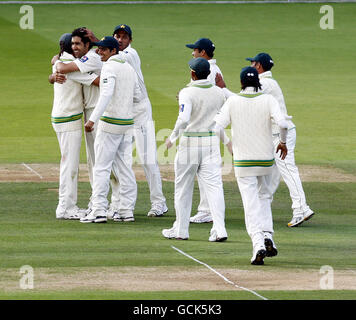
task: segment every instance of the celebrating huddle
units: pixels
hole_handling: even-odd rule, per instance
[[[242,91],[236,94],[227,89],[220,70],[213,59],[215,47],[210,39],[202,38],[193,44],[185,45],[193,50],[193,57],[189,62],[192,81],[179,92],[179,115],[171,135],[166,141],[167,148],[171,148],[174,142],[179,139],[179,145],[174,164],[175,176],[174,204],[176,216],[172,228],[162,230],[163,237],[171,239],[187,240],[189,236],[189,223],[213,222],[208,241],[219,242],[226,241],[228,237],[225,225],[225,205],[221,167],[220,142],[226,145],[233,158],[235,174],[243,202],[247,232],[252,240],[253,252],[251,264],[264,264],[264,258],[277,255],[277,248],[273,240],[273,221],[271,207],[273,197],[282,176],[288,187],[293,201],[293,217],[287,226],[294,227],[311,218],[314,213],[307,204],[297,168],[294,161],[295,127],[287,113],[282,93],[270,70],[275,65],[269,54],[263,53],[249,59],[252,65],[242,69],[240,76]],[[150,192],[151,208],[146,215],[157,218],[168,211],[163,191],[157,157],[155,133],[151,105],[145,85],[137,52],[131,47],[132,33],[130,26],[122,24],[114,29],[113,36],[108,36],[99,41],[91,31],[85,28],[79,28],[60,37],[60,53],[52,59],[52,73],[48,80],[54,84],[54,100],[51,119],[61,149],[59,200],[56,212],[56,219],[76,219],[83,223],[102,223],[110,219],[116,222],[134,222],[134,212],[137,195],[136,179],[132,167],[132,143],[136,140],[136,148],[144,169]],[[83,116],[84,123],[87,160],[92,193],[87,209],[77,208],[77,187]],[[192,200],[195,176],[199,182],[200,202],[197,214],[191,218]],[[225,133],[224,128],[231,125],[232,130],[231,140]],[[111,185],[112,193],[109,205],[108,196]]]

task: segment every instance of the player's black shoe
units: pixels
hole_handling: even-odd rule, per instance
[[[267,238],[264,241],[264,242],[266,249],[266,256],[269,257],[273,257],[277,255],[278,253],[277,249],[274,244],[272,240]]]
[[[266,256],[266,250],[262,249],[261,249],[257,251],[256,255],[252,258],[251,263],[253,265],[262,265],[264,264],[264,260],[263,260]]]

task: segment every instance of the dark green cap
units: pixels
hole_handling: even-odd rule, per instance
[[[210,73],[210,66],[209,62],[205,59],[200,57],[196,58],[194,58],[190,60],[188,64],[189,64],[190,69],[195,72],[198,77],[200,78],[200,75],[204,74],[209,75]]]

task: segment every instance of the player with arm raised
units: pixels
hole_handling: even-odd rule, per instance
[[[91,31],[85,28],[78,28],[72,31],[72,45],[73,53],[76,58],[74,61],[67,63],[57,63],[57,71],[62,74],[68,74],[74,72],[76,72],[96,74],[98,78],[95,83],[93,83],[97,86],[83,87],[84,101],[84,122],[87,122],[91,115],[97,103],[99,95],[99,78],[102,66],[102,62],[100,57],[92,46],[92,41],[96,40],[96,38]],[[93,169],[95,161],[94,147],[94,143],[96,131],[96,127],[92,132],[85,132],[85,137],[87,160],[89,179],[92,187],[93,183]],[[91,202],[89,202],[88,207],[89,208],[88,213],[89,213],[91,206]]]
[[[151,208],[147,215],[150,217],[159,217],[168,211],[166,204],[166,200],[163,194],[160,170],[158,165],[154,122],[152,118],[152,107],[148,95],[141,69],[141,62],[136,50],[131,46],[132,38],[132,30],[127,24],[120,24],[114,28],[113,35],[119,44],[119,57],[129,63],[137,73],[142,98],[139,102],[135,104],[134,125],[134,133],[136,144],[136,149],[141,161],[149,187],[150,192]],[[120,200],[113,188],[111,207],[115,208]]]
[[[187,44],[186,47],[193,49],[192,56],[195,58],[202,58],[206,59],[209,63],[210,67],[210,73],[207,79],[211,84],[215,85],[215,79],[218,74],[223,80],[222,72],[216,63],[216,59],[213,59],[214,55],[215,45],[210,39],[206,38],[200,38],[193,44]],[[209,223],[213,221],[212,216],[209,210],[208,199],[204,193],[203,188],[199,188],[200,192],[200,202],[196,214],[190,218],[190,223]],[[200,180],[201,179],[197,178],[199,186],[200,184]]]
[[[56,211],[56,217],[59,219],[80,219],[84,213],[77,206],[77,185],[80,153],[82,129],[83,104],[84,106],[82,84],[86,87],[92,86],[93,83],[98,77],[94,74],[75,72],[65,75],[58,72],[56,67],[58,63],[62,63],[66,64],[71,63],[76,58],[72,55],[71,40],[71,33],[62,35],[60,39],[60,44],[61,50],[59,56],[59,60],[52,66],[53,72],[49,79],[54,85],[54,99],[51,119],[53,127],[57,136],[61,152],[59,194],[59,202]]]

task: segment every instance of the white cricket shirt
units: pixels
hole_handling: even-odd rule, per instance
[[[284,116],[280,110],[277,100],[271,95],[260,92],[255,92],[253,87],[248,87],[236,95],[230,96],[214,119],[219,126],[226,128],[231,122],[232,134],[232,139],[235,174],[240,177],[249,176],[257,176],[270,174],[274,160],[274,147],[272,139],[272,118],[278,123],[283,123]]]
[[[79,69],[81,73],[92,73],[98,76],[100,76],[102,66],[102,62],[100,57],[95,51],[95,49],[90,49],[87,54],[83,56],[79,59],[75,59],[74,62]],[[90,109],[95,107],[97,103],[99,96],[99,87],[94,85],[92,86],[87,86],[83,87],[84,99],[84,103],[85,109]]]
[[[202,146],[215,144],[219,144],[219,140],[216,136],[212,129],[214,125],[214,118],[226,100],[221,89],[211,84],[208,79],[201,80],[191,81],[186,88],[182,89],[179,94],[179,115],[174,129],[170,137],[171,142],[174,142],[179,136],[183,134],[180,140],[180,145],[198,146],[196,145]]]
[[[100,94],[98,102],[89,120],[95,123],[100,119],[97,128],[110,133],[118,134],[122,134],[131,129],[134,123],[133,114],[133,104],[141,99],[141,92],[138,83],[137,74],[130,64],[119,58],[119,55],[115,55],[110,57],[107,61],[103,63],[100,80]]]
[[[295,128],[295,124],[289,119],[293,118],[287,114],[287,110],[283,94],[281,89],[278,83],[272,76],[272,72],[270,71],[266,71],[266,72],[259,74],[259,77],[263,92],[269,94],[270,94],[278,101],[280,109],[282,113],[285,117],[288,123],[288,130],[291,129]],[[273,121],[272,128],[272,132],[273,134],[277,134],[279,133],[279,129],[278,125],[274,122]]]
[[[67,79],[63,84],[55,82],[54,85],[54,97],[51,118],[52,125],[55,131],[58,132],[69,131],[81,129],[82,121],[81,121],[84,105],[82,84],[85,86],[90,86],[97,76],[89,73],[82,73],[78,71],[77,72],[73,72],[66,75]],[[71,55],[65,52],[59,58],[58,62],[68,63],[72,62],[76,59]],[[52,72],[56,72],[56,63],[52,68]]]

